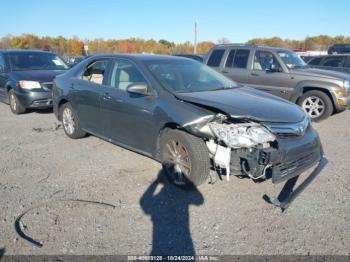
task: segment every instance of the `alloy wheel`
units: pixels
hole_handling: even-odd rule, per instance
[[[165,146],[163,163],[167,172],[173,179],[175,184],[181,185],[185,185],[185,179],[187,179],[190,174],[191,170],[191,164],[189,155],[188,151],[184,145],[178,141],[170,140]]]
[[[310,96],[305,99],[302,104],[302,107],[307,114],[312,118],[316,118],[321,116],[324,113],[325,109],[325,102],[320,98],[316,96]]]
[[[66,132],[70,135],[72,135],[74,133],[75,129],[75,125],[73,113],[71,109],[69,108],[65,108],[63,112],[63,117],[62,115],[63,122],[63,126]]]

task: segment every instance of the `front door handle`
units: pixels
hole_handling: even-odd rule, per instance
[[[111,98],[112,97],[108,94],[110,93],[105,93],[103,96],[103,100],[110,100]]]
[[[259,76],[259,74],[257,73],[251,73],[252,76]]]
[[[228,71],[224,70],[221,72],[225,74],[230,73]]]

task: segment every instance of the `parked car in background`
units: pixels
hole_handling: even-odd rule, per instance
[[[29,108],[47,108],[52,107],[52,87],[54,77],[68,69],[67,64],[58,56],[53,53],[49,52],[30,50],[0,50],[0,101],[9,104],[12,112],[16,114],[24,113]]]
[[[204,56],[202,55],[186,54],[174,54],[174,56],[178,56],[192,59],[199,62],[203,63],[204,59]]]
[[[72,67],[79,63],[90,56],[79,56],[75,57],[71,57],[69,60],[69,64],[71,68]]]
[[[327,52],[329,53],[327,54],[344,54],[349,53],[350,55],[350,44],[337,44],[333,45],[329,47]]]
[[[225,75],[241,84],[253,87],[260,90],[265,91],[291,101],[300,105],[309,116],[315,121],[319,121],[328,117],[334,112],[339,112],[344,110],[350,106],[350,75],[343,73],[311,68],[297,55],[288,49],[276,48],[243,44],[228,44],[224,45],[218,45],[209,51],[205,63]]]
[[[93,134],[106,140],[151,157],[161,162],[171,181],[180,186],[186,186],[188,181],[198,186],[207,180],[211,166],[210,158],[214,164],[213,168],[226,170],[226,175],[246,176],[256,180],[272,177],[272,182],[277,183],[299,175],[305,170],[318,163],[318,168],[313,174],[318,174],[324,164],[322,147],[318,135],[311,125],[309,118],[299,107],[285,100],[254,89],[239,86],[234,82],[203,64],[188,59],[171,56],[139,55],[96,55],[85,60],[64,74],[56,77],[53,93],[55,115],[63,124],[63,128],[67,136],[75,139],[84,137],[86,133]]]
[[[313,57],[307,62],[309,66],[316,68],[331,70],[342,72],[344,72],[350,74],[350,54],[346,54],[342,55],[337,55],[317,56]]]
[[[304,61],[304,62],[308,63],[308,61],[309,61],[315,56],[300,56]]]

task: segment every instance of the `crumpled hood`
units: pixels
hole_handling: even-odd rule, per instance
[[[298,106],[278,97],[251,88],[243,87],[233,89],[201,92],[185,93],[176,93],[176,97],[184,101],[217,109],[233,117],[249,118],[264,122],[294,123],[302,121],[306,115]]]
[[[292,69],[291,73],[309,76],[311,76],[323,78],[333,78],[343,80],[347,79],[348,80],[350,79],[350,75],[346,73],[341,73],[343,72],[329,70],[314,68],[302,68],[300,69]]]
[[[43,82],[52,82],[54,78],[58,75],[63,73],[67,71],[64,70],[32,70],[28,71],[15,71],[11,73],[13,77],[19,81],[22,80],[34,81]]]

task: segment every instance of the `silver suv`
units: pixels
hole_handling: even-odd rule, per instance
[[[333,71],[310,68],[301,58],[289,49],[277,48],[244,44],[227,44],[216,46],[210,50],[205,60],[205,63],[230,78],[234,80],[242,85],[246,85],[273,94],[291,101],[300,105],[309,116],[315,121],[323,120],[328,117],[334,112],[342,111],[350,107],[350,75],[343,73]]]

